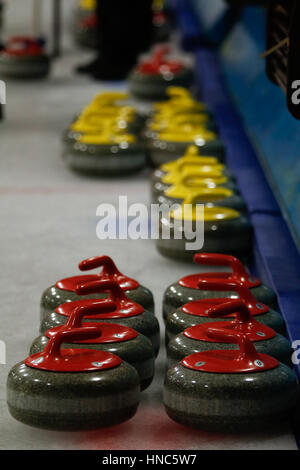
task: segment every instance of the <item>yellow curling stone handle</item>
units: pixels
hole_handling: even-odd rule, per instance
[[[219,222],[224,220],[228,220],[235,219],[240,217],[240,213],[236,210],[225,207],[214,206],[212,207],[204,207],[204,217],[202,217],[202,211],[197,209],[196,205],[189,201],[194,199],[192,197],[184,201],[180,208],[173,210],[169,212],[171,219],[182,220],[197,221],[204,220],[204,222]],[[192,204],[184,208],[183,204]]]

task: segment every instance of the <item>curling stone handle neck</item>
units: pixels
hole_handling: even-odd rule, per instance
[[[82,305],[78,307],[75,307],[73,311],[69,317],[66,323],[65,327],[71,329],[76,328],[80,328],[82,325],[82,320],[85,316],[113,312],[116,308],[116,304],[110,300],[100,301],[94,300],[96,301],[92,303],[87,305]]]
[[[209,308],[208,312],[208,316],[212,318],[217,318],[229,315],[236,313],[236,319],[241,323],[248,323],[251,319],[251,313],[247,307],[246,302],[238,298],[233,300],[229,301],[219,305]]]
[[[226,342],[230,341],[230,342],[238,344],[239,348],[239,354],[237,360],[251,362],[253,363],[255,360],[259,360],[258,354],[252,342],[248,339],[246,335],[236,331],[223,328],[213,328],[211,327],[207,329],[207,336],[212,339],[222,342]]]
[[[96,293],[110,292],[109,299],[114,302],[122,300],[128,300],[126,296],[121,288],[117,282],[107,279],[100,279],[95,281],[91,281],[81,285],[76,288],[76,293],[80,295],[84,295]]]
[[[91,339],[95,339],[101,335],[101,327],[86,327],[84,328],[76,328],[71,330],[65,329],[67,330],[58,331],[49,341],[44,350],[44,354],[53,358],[53,359],[62,357],[60,350],[62,343],[67,342],[71,342]]]

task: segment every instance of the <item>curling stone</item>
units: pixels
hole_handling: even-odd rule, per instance
[[[169,367],[180,361],[185,357],[199,352],[217,349],[239,349],[235,343],[227,342],[216,342],[207,335],[207,328],[211,327],[224,328],[242,333],[254,344],[257,351],[274,357],[286,365],[291,366],[291,356],[292,352],[291,345],[287,338],[277,333],[271,328],[259,323],[259,316],[253,316],[245,301],[240,299],[236,299],[208,308],[207,317],[203,317],[206,322],[188,328],[174,337],[168,344],[167,350],[168,366]],[[223,316],[230,316],[230,321],[222,321]],[[218,322],[213,322],[216,317]]]
[[[170,189],[174,194],[174,185],[176,188],[176,195],[180,192],[180,196],[184,192],[183,196],[181,200],[192,195],[197,189],[207,188],[212,189],[219,187],[229,189],[233,192],[238,194],[238,187],[232,173],[221,165],[197,165],[185,164],[174,171],[172,171],[162,177],[161,181],[156,181],[152,186],[152,201],[157,202],[160,196],[164,196]]]
[[[201,102],[195,100],[191,93],[187,88],[178,86],[169,86],[166,90],[167,100],[162,101],[153,103],[152,108],[150,111],[149,116],[154,116],[160,113],[167,113],[168,115],[182,111],[192,113],[197,113],[206,112],[212,115],[205,103]]]
[[[76,8],[74,14],[76,18],[81,18],[89,16],[90,14],[96,10],[96,0],[80,0],[79,3]]]
[[[60,331],[52,337],[42,352],[30,356],[23,362],[16,364],[9,373],[7,383],[7,401],[10,412],[14,418],[28,425],[54,430],[69,431],[96,429],[121,423],[131,418],[136,412],[139,402],[140,395],[139,378],[135,369],[117,356],[105,351],[82,349],[61,349],[62,343],[71,343],[83,340],[92,340],[101,334],[101,328],[93,327]]]
[[[156,136],[155,132],[161,132],[165,129],[175,125],[176,126],[185,125],[189,123],[193,123],[193,125],[199,125],[212,130],[216,130],[216,124],[210,112],[206,108],[200,109],[198,108],[198,104],[193,101],[190,106],[187,104],[181,108],[180,107],[175,109],[171,108],[155,113],[152,117],[147,119],[145,124],[147,129],[153,132],[153,134],[144,134],[146,138],[155,138]],[[196,109],[193,109],[195,105]]]
[[[166,411],[170,418],[179,423],[206,431],[226,433],[254,432],[270,428],[291,419],[297,402],[298,394],[297,380],[294,372],[287,366],[270,356],[258,353],[247,336],[239,332],[226,329],[207,328],[207,336],[216,341],[221,343],[230,341],[238,344],[239,350],[215,350],[197,353],[188,356],[168,370],[165,380],[163,398]]]
[[[128,101],[128,97],[129,97],[128,93],[123,92],[114,90],[107,90],[109,91],[102,92],[95,95],[89,105],[84,109],[87,111],[92,111],[90,110],[96,111],[104,108],[113,107],[115,110],[131,112],[135,112],[135,108],[129,105]]]
[[[142,61],[137,65],[129,75],[128,82],[130,92],[134,97],[147,100],[154,100],[167,99],[166,90],[170,85],[189,88],[192,84],[193,80],[193,74],[192,70],[185,66],[184,62],[168,60],[166,56],[170,53],[170,48],[166,46],[155,48],[152,55],[148,60]]]
[[[141,390],[143,390],[151,384],[154,374],[154,354],[151,341],[143,335],[132,329],[119,324],[105,323],[90,322],[83,324],[82,320],[85,316],[102,313],[108,308],[103,309],[103,305],[96,301],[93,303],[75,307],[64,325],[46,331],[45,335],[41,335],[33,341],[30,350],[31,355],[42,351],[48,343],[50,338],[59,332],[65,329],[71,329],[89,326],[98,326],[101,330],[101,335],[92,340],[79,341],[70,343],[64,343],[62,347],[68,349],[72,348],[75,349],[79,348],[94,349],[109,352],[117,355],[123,360],[131,365],[137,370],[140,381]]]
[[[102,267],[102,271],[97,274],[84,274],[63,279],[46,289],[43,293],[41,298],[40,307],[41,321],[45,315],[55,310],[55,308],[64,303],[82,299],[82,296],[76,295],[76,287],[81,284],[91,281],[105,279],[111,280],[117,282],[129,298],[135,302],[140,304],[147,310],[154,311],[154,303],[153,296],[150,290],[140,284],[135,280],[123,274],[119,271],[111,258],[105,255],[90,258],[82,261],[79,265],[80,271],[86,271]],[[102,293],[92,294],[84,298],[105,298],[108,294]]]
[[[156,356],[159,350],[160,342],[159,324],[157,318],[148,310],[141,305],[129,299],[125,294],[117,282],[106,279],[87,282],[78,286],[75,291],[79,295],[97,294],[98,298],[104,292],[109,292],[109,300],[117,305],[113,311],[110,305],[108,312],[93,315],[89,315],[83,318],[84,323],[92,321],[98,322],[117,323],[134,329],[150,339]],[[53,311],[45,316],[41,323],[40,331],[43,335],[48,330],[54,327],[64,325],[75,307],[78,306],[93,304],[94,299],[88,298],[72,302],[68,302],[59,306]],[[104,299],[100,299],[100,304],[106,301]]]
[[[131,134],[137,134],[140,130],[142,120],[136,115],[130,111],[123,109],[117,110],[119,109],[112,107],[96,109],[87,109],[83,111],[81,115],[78,116],[64,132],[62,138],[64,146],[64,152],[71,148],[82,136],[99,134],[108,127],[111,131],[111,133],[116,135]]]
[[[275,292],[270,288],[262,284],[260,280],[249,274],[238,259],[230,255],[211,253],[199,253],[194,256],[194,261],[196,264],[213,266],[225,266],[231,269],[231,272],[204,272],[183,277],[178,281],[170,285],[166,290],[164,294],[163,305],[163,314],[165,321],[168,314],[183,305],[191,301],[200,299],[217,297],[228,298],[238,298],[236,291],[229,292],[228,290],[214,292],[210,290],[206,291],[203,287],[200,289],[197,282],[201,279],[211,280],[216,278],[222,279],[241,284],[251,290],[251,292],[257,300],[272,307],[277,308],[277,302]]]
[[[161,43],[167,41],[170,37],[172,28],[164,7],[164,0],[153,0],[153,16],[152,20],[153,30],[153,42]]]
[[[15,36],[8,40],[0,53],[0,75],[9,77],[25,79],[34,78],[42,78],[49,74],[50,66],[50,61],[44,49],[44,41],[45,40],[19,36]]]
[[[204,156],[200,155],[197,147],[191,144],[186,150],[183,156],[182,156],[176,160],[163,164],[153,171],[151,178],[152,186],[156,183],[161,181],[163,177],[170,173],[176,173],[176,172],[180,175],[184,169],[184,167],[191,165],[196,166],[206,166],[217,167],[217,169],[223,169],[225,166],[219,166],[220,164],[219,160],[215,157],[209,156]]]
[[[194,176],[200,178],[217,178],[225,177],[226,181],[218,181],[219,184],[223,184],[228,180],[236,181],[234,175],[225,165],[220,163],[212,165],[207,164],[205,165],[200,165],[197,156],[197,160],[193,159],[194,160],[184,161],[177,165],[177,167],[173,169],[163,176],[161,181],[166,184],[172,185],[180,181],[185,172],[184,176]]]
[[[168,87],[166,93],[168,96],[168,101],[154,103],[146,119],[144,137],[151,140],[157,138],[157,132],[161,132],[174,126],[177,121],[177,125],[186,124],[192,121],[201,119],[200,125],[207,127],[216,128],[216,124],[213,115],[204,103],[197,101],[193,98],[188,90],[180,87]],[[146,130],[150,131],[148,135]]]
[[[74,170],[85,173],[89,173],[106,176],[116,175],[120,175],[141,170],[146,164],[146,156],[142,145],[135,135],[123,133],[113,133],[109,128],[100,133],[81,135],[72,146],[66,146],[62,156],[68,167]]]
[[[93,99],[79,114],[75,116],[72,122],[68,128],[63,134],[63,141],[65,145],[74,143],[80,136],[87,134],[94,134],[102,132],[104,125],[109,121],[109,128],[112,134],[117,133],[122,131],[131,134],[139,134],[144,124],[144,118],[138,113],[134,107],[128,105],[125,100],[128,98],[128,94],[114,91],[108,91],[96,95]]]
[[[156,138],[150,139],[147,143],[147,151],[154,166],[158,166],[170,161],[176,160],[181,157],[190,145],[195,145],[203,156],[216,156],[220,161],[224,161],[225,155],[225,149],[223,143],[216,133],[201,126],[190,123],[183,126],[175,126],[168,128],[161,132],[158,132]]]
[[[91,11],[88,15],[84,16],[79,16],[75,19],[72,31],[75,40],[79,45],[84,47],[93,49],[97,47],[97,30],[98,18],[95,12]]]
[[[214,292],[218,291],[227,294],[234,291],[237,297],[245,302],[252,316],[260,323],[271,328],[281,334],[285,334],[285,324],[281,315],[276,311],[272,309],[265,304],[258,302],[254,297],[249,289],[241,285],[222,279],[214,279],[208,280],[202,279],[198,281],[199,287]],[[199,300],[195,300],[187,303],[171,313],[167,316],[166,329],[166,342],[185,329],[195,325],[210,322],[211,320],[208,314],[210,308],[226,302],[229,298],[219,298],[214,297],[210,298],[203,298]],[[228,321],[231,319],[227,317],[226,319],[218,318],[213,321]]]
[[[211,116],[210,113],[205,111],[196,113],[197,112],[188,112],[180,109],[176,111],[178,112],[172,111],[164,112],[155,114],[153,118],[146,121],[144,133],[141,133],[147,147],[148,141],[154,140],[158,138],[160,132],[162,132],[166,129],[170,129],[172,127],[176,127],[176,128],[189,125],[198,126],[217,133],[217,127],[215,122]]]
[[[196,204],[203,204],[208,207],[213,207],[215,206],[232,208],[241,213],[246,213],[247,209],[246,205],[242,197],[234,192],[232,189],[218,186],[214,188],[207,187],[191,188],[187,185],[179,183],[172,186],[157,198],[157,204],[165,204],[170,207],[174,204],[181,204],[191,195]]]
[[[182,204],[168,210],[166,205],[159,220],[159,237],[156,241],[156,247],[161,254],[167,257],[188,261],[192,261],[194,255],[200,251],[226,253],[234,254],[240,257],[248,258],[252,249],[252,227],[245,215],[231,208],[218,206],[208,207],[209,206],[199,207],[195,201],[198,196],[190,196],[186,198]]]

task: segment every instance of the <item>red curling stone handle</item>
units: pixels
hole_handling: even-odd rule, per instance
[[[116,300],[128,300],[128,299],[121,288],[117,282],[107,279],[99,279],[101,280],[91,281],[77,286],[75,290],[76,294],[81,295],[86,295],[96,293],[109,292],[110,294],[111,300],[115,301]]]
[[[103,272],[107,275],[121,274],[113,261],[109,256],[104,255],[102,256],[97,256],[86,259],[79,263],[79,268],[81,271],[85,271],[98,268],[103,266]]]
[[[257,301],[249,289],[241,284],[227,279],[215,279],[211,280],[205,279],[198,279],[198,287],[203,290],[220,291],[234,291],[238,293],[239,298],[245,302],[248,308],[252,312],[263,313],[269,310],[267,306]]]
[[[101,335],[101,326],[97,327],[93,327],[77,328],[70,330],[68,329],[59,331],[50,339],[43,352],[43,355],[46,355],[54,359],[61,357],[60,350],[62,343],[69,342],[73,342],[91,339],[95,339]]]
[[[215,266],[229,266],[232,270],[232,274],[231,278],[240,282],[244,282],[248,280],[249,282],[249,275],[242,263],[235,257],[230,255],[221,254],[215,253],[196,253],[193,259],[196,264],[201,264]]]
[[[206,332],[208,337],[215,340],[222,342],[228,342],[230,339],[230,342],[238,344],[240,351],[237,360],[253,362],[259,358],[258,354],[252,342],[248,339],[246,335],[236,331],[223,328],[215,328],[209,327]]]
[[[104,303],[103,300],[99,301],[95,300],[94,302],[87,305],[82,305],[78,307],[75,307],[73,311],[69,317],[64,327],[69,329],[80,328],[82,325],[82,318],[89,315],[94,315],[111,312],[116,310],[116,303],[110,300],[106,300]]]
[[[208,309],[208,316],[211,318],[217,318],[229,315],[236,313],[236,319],[242,323],[248,323],[251,319],[252,316],[251,313],[247,307],[245,301],[238,299],[233,300],[229,301],[216,306],[214,306]]]

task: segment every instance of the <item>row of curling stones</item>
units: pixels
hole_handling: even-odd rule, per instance
[[[207,309],[206,317],[200,319],[199,323],[184,330],[178,334],[167,344],[168,368],[187,356],[204,351],[219,349],[229,350],[237,348],[237,344],[225,341],[221,342],[215,341],[207,335],[207,329],[212,327],[229,329],[244,334],[254,344],[257,351],[274,357],[284,364],[291,366],[291,356],[292,352],[291,345],[288,339],[271,328],[259,322],[259,316],[252,315],[251,309],[247,306],[247,302],[242,299],[235,299],[214,306]],[[225,321],[227,317],[229,321]]]
[[[6,41],[0,52],[0,76],[24,79],[42,78],[48,75],[50,68],[50,58],[46,52],[44,39],[24,36],[14,36]]]
[[[75,292],[81,296],[93,294],[98,298],[105,293],[109,293],[108,300],[114,303],[114,308],[109,310],[105,313],[87,315],[81,320],[84,322],[97,322],[116,323],[133,329],[147,337],[151,341],[155,354],[158,354],[160,342],[160,333],[158,320],[154,315],[152,311],[146,309],[141,305],[129,299],[125,294],[117,282],[106,279],[90,281],[76,287]],[[73,309],[78,306],[88,306],[94,304],[95,299],[88,298],[79,300],[66,302],[60,305],[54,310],[43,316],[40,326],[40,333],[44,334],[50,329],[59,326],[64,325],[72,313]],[[105,304],[106,299],[100,299],[97,301]]]
[[[101,333],[96,339],[74,342],[65,343],[61,346],[65,349],[77,349],[85,348],[95,350],[103,351],[115,354],[125,361],[133,366],[137,370],[140,382],[141,390],[143,390],[151,384],[154,373],[154,364],[155,356],[152,342],[145,336],[134,329],[119,323],[121,315],[118,313],[120,309],[120,304],[111,300],[95,300],[91,299],[86,301],[76,301],[61,306],[61,310],[67,307],[68,314],[66,317],[66,323],[49,329],[43,334],[33,340],[30,350],[31,355],[42,352],[50,340],[58,333],[66,329],[83,328],[93,326],[100,327]]]
[[[41,330],[43,334],[34,340],[30,349],[31,356],[10,370],[7,385],[7,398],[10,411],[15,418],[27,424],[45,428],[60,430],[71,430],[94,429],[120,423],[132,417],[136,411],[139,401],[139,392],[150,385],[154,372],[154,359],[159,347],[159,326],[153,312],[154,308],[153,297],[150,291],[131,278],[121,273],[108,256],[90,258],[81,262],[80,267],[81,271],[102,267],[102,272],[98,274],[86,274],[63,279],[45,291],[41,300]],[[128,293],[134,299],[142,301],[151,310],[147,310],[135,302],[128,299],[123,292]],[[32,399],[33,394],[43,395],[42,402]],[[92,408],[92,400],[95,400],[95,408]],[[52,311],[55,306],[59,307],[56,312]],[[85,285],[76,287],[80,283]]]
[[[74,120],[63,134],[63,157],[67,165],[73,169],[84,172],[105,175],[121,174],[139,170],[146,165],[146,157],[143,145],[140,140],[139,135],[143,121],[134,108],[126,103],[127,93],[105,92],[95,97],[92,101]]]
[[[229,433],[252,432],[264,430],[287,420],[291,420],[298,400],[298,388],[296,376],[291,368],[266,354],[259,353],[247,335],[241,332],[224,328],[208,327],[205,335],[217,345],[231,342],[238,345],[238,349],[230,350],[216,349],[194,353],[186,357],[169,368],[166,374],[164,386],[163,398],[166,411],[171,419],[185,425],[199,428],[206,431]]]
[[[239,296],[233,284],[230,289],[225,288],[222,290],[209,290],[203,285],[199,286],[199,281],[211,281],[217,279],[224,281],[224,288],[226,281],[248,289],[256,301],[253,306],[258,312],[263,310],[260,304],[265,304],[264,309],[268,307],[277,308],[277,303],[276,294],[271,288],[261,283],[259,279],[249,274],[241,262],[233,256],[224,254],[212,253],[199,253],[194,256],[194,263],[205,266],[215,266],[219,267],[215,272],[204,272],[185,276],[172,284],[164,291],[163,306],[163,317],[166,322],[168,315],[186,304],[197,300],[214,299],[238,298]],[[230,270],[225,272],[220,271],[220,267],[223,267]]]
[[[102,333],[101,325],[98,326],[59,330],[49,341],[43,350],[28,357],[22,362],[15,365],[9,373],[7,381],[7,401],[9,410],[12,416],[23,423],[37,427],[55,430],[72,431],[96,429],[121,423],[131,418],[136,412],[140,398],[140,387],[138,374],[135,368],[116,355],[106,351],[87,349],[85,341],[90,342],[97,339]],[[75,342],[85,342],[80,349],[72,347]],[[60,346],[71,343],[72,349],[64,349]]]
[[[154,47],[150,52],[150,56],[145,59],[141,59],[138,64],[129,75],[128,80],[128,87],[133,97],[145,100],[158,100],[167,98],[166,90],[170,86],[177,86],[189,88],[192,85],[194,76],[191,68],[187,66],[184,59],[177,60],[172,60],[171,55],[171,48],[167,45],[160,45]]]
[[[130,300],[143,306],[145,310],[154,313],[154,301],[152,292],[146,287],[142,285],[136,280],[120,272],[111,258],[107,255],[97,256],[86,259],[80,262],[78,266],[81,274],[61,279],[46,289],[41,296],[40,307],[40,316],[42,321],[46,315],[54,311],[60,305],[69,302],[90,298],[107,298],[108,294],[102,291],[95,294],[88,294],[80,295],[76,292],[77,286],[92,281],[108,280],[116,283],[122,290]],[[98,268],[102,268],[99,273],[89,274],[82,274],[86,272]]]
[[[146,127],[142,134],[148,154],[153,165],[158,166],[181,157],[189,145],[194,145],[198,148],[202,155],[215,156],[222,162],[225,157],[225,150],[224,145],[218,135],[216,125],[210,112],[204,104],[195,100],[188,91],[182,88],[170,87],[168,91],[169,100],[165,102],[157,103],[153,106],[153,112],[146,122]]]

